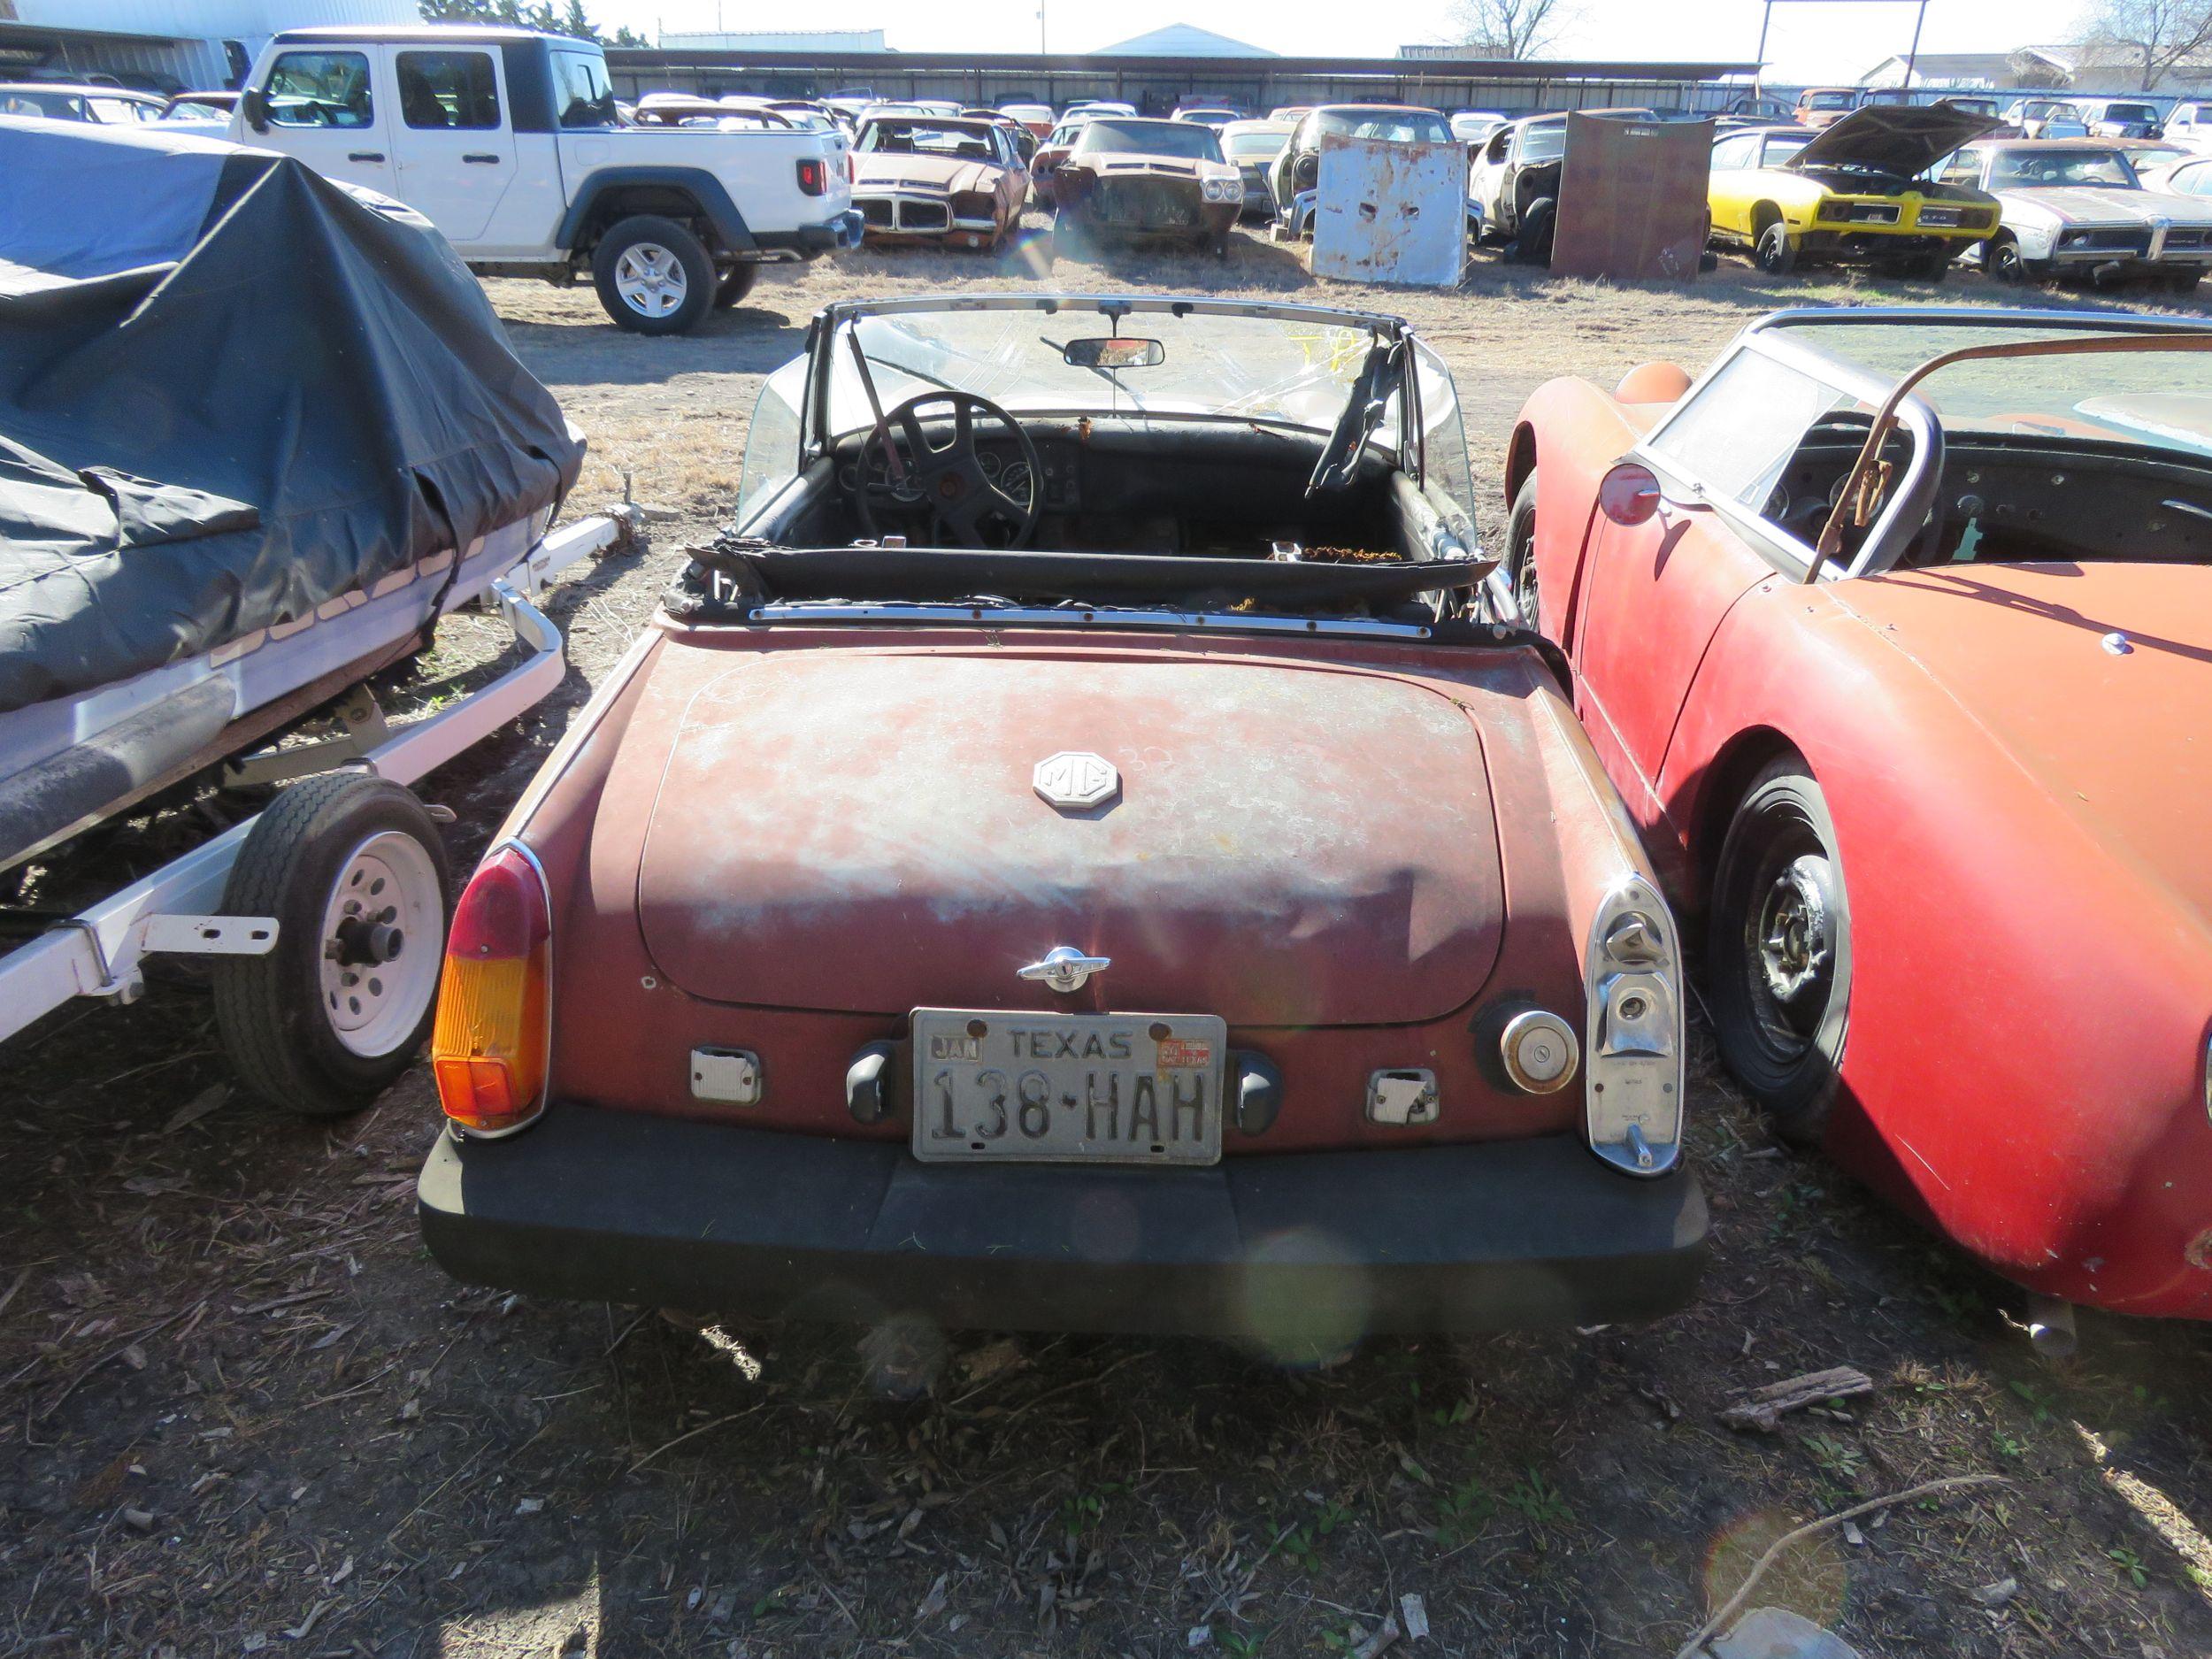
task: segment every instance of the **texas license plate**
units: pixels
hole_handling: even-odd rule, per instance
[[[1160,1014],[1065,1015],[924,1009],[910,1017],[914,1073],[913,1153],[922,1161],[1054,1161],[1211,1165],[1220,1156],[1227,1028],[1220,1017]]]

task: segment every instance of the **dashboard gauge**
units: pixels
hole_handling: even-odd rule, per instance
[[[1003,464],[999,456],[994,451],[985,449],[979,452],[977,458],[979,467],[987,480],[998,480]]]
[[[997,482],[1005,494],[1018,501],[1033,500],[1033,475],[1026,463],[1017,461],[1005,466]]]

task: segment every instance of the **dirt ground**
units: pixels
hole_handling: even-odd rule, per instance
[[[1991,1472],[2005,1484],[1886,1508],[1785,1554],[1752,1600],[1795,1608],[1874,1655],[2212,1655],[2212,1352],[2202,1329],[2085,1317],[2078,1360],[2047,1367],[2009,1325],[2021,1298],[1767,1133],[1698,1056],[1692,1147],[1714,1203],[1715,1260],[1696,1307],[1651,1325],[1459,1341],[1375,1341],[1327,1371],[1288,1371],[1205,1343],[938,1336],[923,1375],[886,1376],[867,1332],[811,1328],[687,1331],[636,1308],[543,1304],[459,1287],[426,1260],[412,1222],[411,1180],[436,1113],[419,1070],[357,1120],[297,1122],[227,1090],[206,996],[186,978],[128,1010],[65,1010],[7,1049],[0,1124],[0,1654],[198,1655],[1372,1655],[1384,1619],[1426,1618],[1394,1654],[1671,1655],[1775,1538],[1802,1522],[1939,1477]],[[574,668],[563,693],[423,787],[453,810],[459,870],[634,631],[682,556],[733,505],[749,411],[763,374],[796,353],[811,309],[834,297],[1040,281],[1020,252],[1005,259],[860,255],[764,281],[749,303],[685,339],[642,340],[610,327],[588,291],[493,284],[517,347],[593,442],[580,509],[622,490],[669,511],[647,551],[603,560],[555,591]],[[1311,282],[1290,252],[1241,237],[1227,263],[1169,258],[1053,271],[1054,285],[1289,295],[1406,313],[1451,361],[1466,405],[1477,478],[1495,479],[1512,412],[1534,385],[1561,373],[1611,380],[1653,356],[1699,365],[1752,315],[1784,303],[1989,302],[1996,291],[1965,275],[1938,294],[1854,281],[1774,283],[1736,264],[1686,289],[1582,284],[1483,264],[1460,292],[1380,293]],[[1838,1364],[1867,1372],[1872,1392],[1793,1417],[1773,1435],[1732,1432],[1716,1413],[1747,1388]],[[118,872],[155,856],[160,826],[87,849]],[[483,654],[465,620],[441,645],[457,663]]]

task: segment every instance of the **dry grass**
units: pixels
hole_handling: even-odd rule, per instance
[[[130,1010],[72,1010],[10,1048],[0,1290],[0,1650],[45,1655],[729,1655],[1184,1654],[1296,1655],[1346,1653],[1417,1595],[1433,1634],[1397,1652],[1537,1655],[1671,1653],[1773,1540],[1810,1518],[1934,1478],[1993,1470],[2010,1484],[1838,1528],[1787,1554],[1758,1595],[1832,1622],[1870,1655],[2212,1653],[2206,1349],[2200,1330],[2089,1319],[2076,1368],[2043,1370],[2000,1319],[2013,1294],[1768,1136],[1701,1059],[1693,1147],[1714,1202],[1716,1261],[1700,1304],[1655,1325],[1452,1342],[1373,1342],[1338,1368],[1302,1373],[1206,1345],[803,1329],[693,1333],[627,1309],[534,1304],[459,1290],[422,1257],[407,1197],[433,1108],[419,1075],[355,1124],[304,1125],[224,1095],[205,1002],[182,986]],[[631,473],[638,495],[680,511],[647,554],[603,563],[557,591],[578,671],[565,693],[434,781],[466,860],[595,680],[648,615],[684,541],[727,509],[760,377],[796,350],[807,312],[835,296],[1036,279],[969,258],[862,257],[764,283],[750,305],[687,341],[641,342],[605,326],[589,294],[495,284],[519,348],[593,438],[586,503]],[[1388,306],[1410,315],[1452,362],[1468,404],[1478,477],[1494,477],[1512,410],[1550,374],[1617,375],[1654,355],[1701,362],[1751,314],[1781,301],[1904,297],[1878,285],[1778,286],[1735,266],[1687,291],[1552,281],[1486,264],[1455,294],[1377,294],[1310,283],[1282,251],[1251,242],[1225,265],[1166,260],[1115,272],[1062,266],[1067,288],[1206,287]],[[1875,1379],[1873,1394],[1747,1437],[1715,1420],[1739,1394],[1780,1377],[1847,1363]],[[1973,1593],[2007,1577],[2017,1590],[1994,1607]],[[463,666],[483,653],[459,637],[441,647]]]

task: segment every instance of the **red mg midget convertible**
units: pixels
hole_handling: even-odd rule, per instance
[[[420,1179],[420,1219],[434,1255],[459,1277],[533,1292],[742,1314],[1217,1334],[1283,1352],[1339,1348],[1363,1333],[1632,1317],[1679,1305],[1699,1277],[1706,1212],[1681,1146],[1681,995],[1675,926],[1540,640],[1469,614],[1483,574],[1450,377],[1397,319],[1202,299],[998,296],[834,307],[815,319],[806,356],[771,379],[752,424],[738,530],[707,549],[521,801],[457,905],[433,1048],[446,1132]]]
[[[1640,369],[1613,395],[1576,380],[1540,389],[1510,445],[1511,537],[1494,594],[1497,613],[1539,623],[1572,657],[1578,709],[1684,911],[1703,913],[1709,1010],[1726,1064],[1788,1132],[1813,1138],[2003,1273],[2047,1295],[2139,1313],[2212,1317],[2212,332],[2132,319],[1997,311],[1783,312],[1755,325],[1694,387],[1671,365]]]

